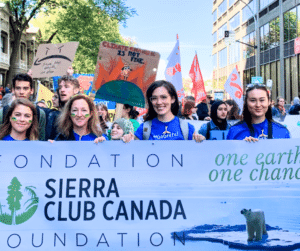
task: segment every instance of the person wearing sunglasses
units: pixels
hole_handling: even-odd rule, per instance
[[[290,138],[290,134],[288,130],[282,125],[278,123],[273,121],[272,116],[271,104],[269,95],[266,86],[262,84],[251,84],[247,86],[243,110],[243,120],[230,128],[227,136],[227,140],[244,140],[248,142],[256,142],[261,139],[273,139]]]

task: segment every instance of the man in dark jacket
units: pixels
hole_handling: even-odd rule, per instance
[[[208,104],[210,104],[212,99],[212,98],[209,94],[208,96],[207,94],[206,99],[202,100],[202,102],[197,105],[197,113],[199,120],[207,120],[209,121],[211,119],[209,115],[209,109]]]

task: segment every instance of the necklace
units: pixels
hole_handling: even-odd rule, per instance
[[[166,134],[170,134],[172,133],[167,130],[168,128],[168,126],[165,126],[165,131],[161,134],[165,135]]]
[[[264,134],[264,129],[262,129],[262,131],[261,136],[260,134],[258,138],[259,138],[265,139],[269,136]]]

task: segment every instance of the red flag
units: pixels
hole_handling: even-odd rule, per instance
[[[203,100],[206,99],[206,95],[203,78],[201,73],[198,61],[197,54],[196,54],[193,61],[189,74],[192,80],[193,84],[192,93],[194,93],[194,95],[196,103],[198,103]]]

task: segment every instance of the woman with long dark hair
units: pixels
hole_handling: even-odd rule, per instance
[[[211,140],[216,139],[214,140],[226,139],[226,136],[228,132],[230,126],[227,122],[227,107],[225,102],[221,101],[216,101],[212,104],[211,109],[211,121],[202,125],[199,131],[199,134],[203,135],[207,140]]]
[[[37,111],[35,107],[29,100],[21,98],[22,99],[17,99],[13,101],[4,119],[4,121],[0,129],[0,139],[5,141],[26,140],[38,140],[38,124]]]
[[[175,87],[169,82],[163,80],[152,82],[147,91],[146,95],[148,106],[148,111],[145,117],[145,122],[142,124],[140,126],[135,133],[136,139],[145,140],[190,140],[195,139],[198,143],[205,139],[202,135],[195,133],[195,129],[193,125],[189,124],[186,120],[182,120],[175,116],[178,114],[179,107],[179,103],[177,93]]]
[[[244,140],[250,142],[255,142],[261,139],[269,139],[290,138],[289,131],[282,125],[273,121],[269,95],[267,89],[265,85],[259,84],[249,84],[246,91],[244,106],[243,111],[243,120],[230,128],[227,139],[232,140]]]

